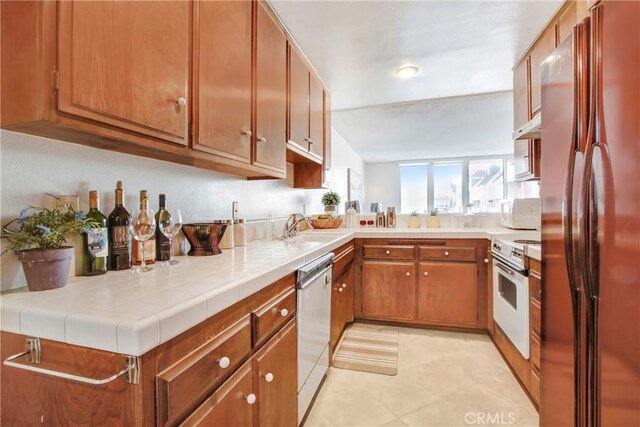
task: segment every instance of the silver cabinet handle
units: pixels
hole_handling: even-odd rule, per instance
[[[230,358],[225,356],[220,359],[218,363],[220,367],[220,368],[225,369],[229,367],[230,365]]]
[[[92,385],[103,385],[112,382],[120,377],[124,377],[124,381],[130,384],[135,384],[139,383],[139,358],[134,356],[122,355],[123,361],[125,367],[120,371],[106,378],[100,379],[90,378],[53,370],[41,368],[36,366],[19,363],[13,361],[24,356],[28,356],[28,360],[35,364],[39,364],[41,357],[41,348],[39,338],[30,337],[26,339],[28,349],[20,353],[11,356],[3,361],[4,365],[20,369],[55,377]]]
[[[258,140],[256,141],[266,143],[267,139],[265,137],[261,137],[256,139]]]
[[[176,102],[179,106],[186,106],[187,102],[186,98],[184,97],[179,97]]]
[[[287,309],[286,308],[282,308],[284,309],[280,310],[280,314],[282,317],[286,317],[289,313]]]
[[[251,137],[253,135],[251,131],[249,130],[244,130],[246,131],[242,131],[242,135],[245,135]]]
[[[274,375],[271,373],[267,373],[265,376],[265,381],[268,383],[272,382],[274,379]]]
[[[245,397],[247,398],[245,398],[248,404],[253,405],[256,401],[256,395],[252,393],[249,394]]]

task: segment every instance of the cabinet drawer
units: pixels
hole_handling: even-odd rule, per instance
[[[295,288],[290,288],[265,304],[252,313],[253,331],[253,345],[257,346],[266,340],[291,318],[295,317],[296,303],[296,295]]]
[[[173,424],[182,417],[192,410],[208,395],[217,387],[222,380],[234,371],[251,351],[251,319],[248,315],[158,375],[156,379],[157,385],[158,425]]]
[[[530,305],[530,313],[531,329],[537,336],[541,337],[541,308],[539,304],[532,299]]]
[[[355,256],[355,247],[352,243],[350,246],[344,247],[338,252],[336,252],[336,256],[333,261],[332,280],[335,282],[344,271],[348,265],[352,262]]]
[[[429,247],[419,246],[419,259],[442,260],[465,261],[473,261],[476,259],[475,248],[471,247]]]
[[[252,362],[250,361],[242,366],[217,390],[204,401],[180,426],[185,427],[220,425],[218,426],[249,426],[253,425],[253,405],[248,402],[247,398],[254,392],[253,387]]]
[[[531,334],[530,339],[530,359],[532,364],[536,369],[540,370],[541,344],[539,338],[535,334]]]
[[[377,258],[382,259],[386,258],[391,259],[414,259],[415,255],[414,246],[398,246],[376,245],[365,245],[363,254],[364,258]]]

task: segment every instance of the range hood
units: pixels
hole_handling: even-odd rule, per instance
[[[530,120],[513,133],[513,139],[516,140],[541,139],[541,132],[542,128],[541,123],[541,112],[539,112]]]

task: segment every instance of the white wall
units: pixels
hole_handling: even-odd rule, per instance
[[[341,202],[339,208],[339,213],[344,213],[345,202],[348,201],[348,169],[351,168],[364,177],[365,171],[365,164],[361,158],[335,129],[332,129],[332,175],[331,182],[332,189],[340,194],[341,198]],[[365,192],[368,190],[365,186]]]
[[[363,212],[369,212],[369,204],[373,202],[379,202],[383,205],[383,210],[390,206],[396,207],[397,212],[400,212],[401,195],[400,168],[396,162],[384,162],[382,163],[367,163],[365,167],[365,174],[364,183],[366,191],[365,196],[366,204],[363,208]]]
[[[137,206],[140,188],[149,190],[153,208],[157,209],[157,194],[163,191],[166,195],[168,207],[178,207],[182,210],[184,222],[231,217],[231,201],[239,201],[241,216],[248,219],[285,216],[293,212],[301,212],[304,204],[307,213],[322,212],[320,199],[325,190],[293,190],[289,180],[249,181],[215,172],[177,164],[87,147],[76,144],[1,130],[0,135],[1,179],[0,218],[2,225],[16,217],[22,208],[28,205],[41,205],[46,202],[44,192],[80,195],[81,209],[88,209],[88,190],[101,191],[102,210],[107,216],[113,207],[116,180],[123,180],[127,206]],[[333,131],[333,177],[332,188],[346,196],[346,168],[351,167],[363,172],[363,162],[342,137]],[[1,290],[23,286],[25,282],[19,263],[13,254],[5,254],[0,260]]]

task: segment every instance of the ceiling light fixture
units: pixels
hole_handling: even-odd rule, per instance
[[[396,76],[402,79],[408,79],[413,77],[418,73],[419,69],[418,67],[411,65],[407,65],[409,66],[405,66],[398,68],[395,72]]]

